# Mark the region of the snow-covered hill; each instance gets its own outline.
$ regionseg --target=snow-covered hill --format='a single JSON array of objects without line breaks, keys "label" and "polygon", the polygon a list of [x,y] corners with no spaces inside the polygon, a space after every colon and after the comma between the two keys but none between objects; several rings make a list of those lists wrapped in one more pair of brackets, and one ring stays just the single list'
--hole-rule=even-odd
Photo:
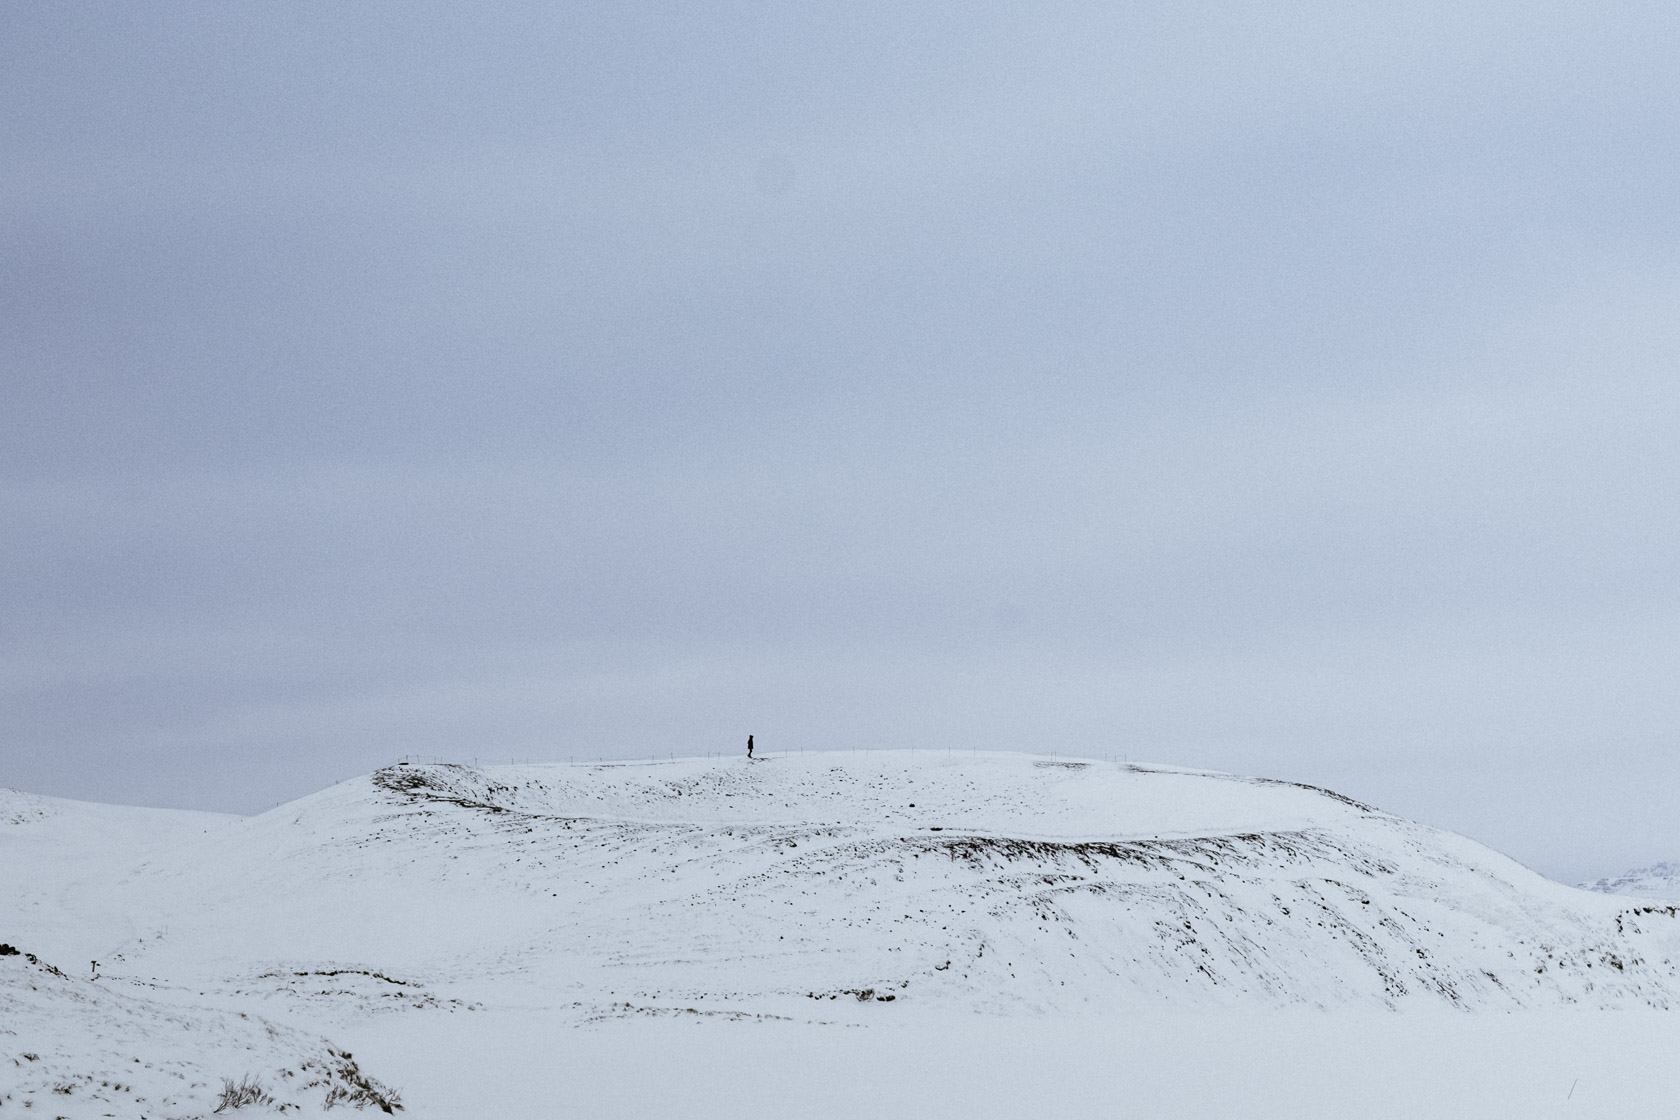
[{"label": "snow-covered hill", "polygon": [[[393,766],[246,820],[12,799],[0,806],[0,887],[25,903],[4,913],[0,937],[55,962],[101,961],[101,980],[59,978],[83,1000],[124,998],[189,1013],[261,1017],[319,1038],[354,1034],[371,1022],[482,1018],[504,1008],[544,1008],[553,1023],[666,1020],[892,1024],[923,1012],[1031,1016],[1243,1007],[1673,1007],[1680,1003],[1680,917],[1674,907],[1562,887],[1475,843],[1311,787],[1204,772],[1014,755],[877,752],[746,759],[507,767]],[[248,1069],[217,1065],[221,1077],[322,1065],[328,1042],[255,1048]]]},{"label": "snow-covered hill", "polygon": [[1005,755],[875,753],[583,766],[398,766],[179,842],[116,878],[63,893],[67,939],[102,913],[111,974],[234,994],[260,1008],[310,1001],[330,1016],[390,1008],[463,1010],[500,987],[575,1006],[580,1017],[690,1013],[856,1019],[865,1000],[1001,1012],[1151,1005],[1396,1003],[1414,1001],[1505,1007],[1559,1004],[1670,1006],[1680,994],[1680,921],[1671,910],[1563,888],[1466,839],[1391,816],[1319,789],[1208,773]]},{"label": "snow-covered hill", "polygon": [[1584,889],[1608,894],[1665,900],[1680,900],[1680,862],[1664,861],[1650,866],[1633,870],[1620,875],[1582,884]]},{"label": "snow-covered hill", "polygon": [[1561,887],[1466,839],[1392,817],[1322,790],[1215,774],[1001,755],[970,757],[896,753],[571,768],[392,768],[375,776],[374,785],[406,800],[405,814],[385,818],[363,841],[401,851],[440,829],[474,853],[467,873],[489,894],[525,891],[531,908],[494,925],[517,934],[480,949],[476,930],[456,950],[480,969],[544,976],[594,1014],[704,1010],[827,1015],[835,1004],[905,1000],[963,1009],[1044,1011],[1159,1004],[1444,1002],[1470,1006],[1671,1005],[1680,991],[1680,924],[1672,910],[1628,905]]}]

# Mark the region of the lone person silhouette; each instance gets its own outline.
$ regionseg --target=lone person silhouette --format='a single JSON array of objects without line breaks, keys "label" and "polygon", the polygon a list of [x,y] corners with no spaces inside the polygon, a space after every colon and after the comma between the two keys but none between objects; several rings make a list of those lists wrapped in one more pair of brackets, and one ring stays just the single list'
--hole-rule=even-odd
[{"label": "lone person silhouette", "polygon": [[747,742],[747,755],[749,759],[753,759],[754,744],[753,735],[749,734]]}]

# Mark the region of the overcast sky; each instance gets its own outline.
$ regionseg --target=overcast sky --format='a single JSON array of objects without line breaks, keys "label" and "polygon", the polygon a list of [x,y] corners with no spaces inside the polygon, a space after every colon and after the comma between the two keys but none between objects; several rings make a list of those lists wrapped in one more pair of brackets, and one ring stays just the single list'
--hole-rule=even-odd
[{"label": "overcast sky", "polygon": [[767,749],[994,748],[1128,757],[1313,781],[1481,839],[1548,873],[1572,880],[1680,854],[1680,10],[1668,4],[1198,4],[80,3],[21,0],[0,11],[0,785],[89,799],[254,812],[410,753],[564,759]]}]

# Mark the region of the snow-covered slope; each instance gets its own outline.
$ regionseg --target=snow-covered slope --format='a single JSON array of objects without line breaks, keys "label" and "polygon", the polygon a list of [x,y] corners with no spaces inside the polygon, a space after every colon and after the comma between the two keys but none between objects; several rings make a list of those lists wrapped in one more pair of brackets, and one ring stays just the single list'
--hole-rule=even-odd
[{"label": "snow-covered slope", "polygon": [[1667,900],[1680,900],[1680,862],[1664,861],[1650,866],[1633,870],[1618,876],[1601,879],[1581,885],[1585,889],[1608,894]]},{"label": "snow-covered slope", "polygon": [[[1673,1006],[1680,1001],[1680,921],[1675,910],[1559,886],[1472,842],[1309,787],[1209,773],[1004,755],[877,753],[581,766],[395,766],[187,841],[60,895],[65,944],[90,936],[70,928],[105,913],[110,974],[159,998],[201,998],[331,1028],[384,1012],[469,1015],[484,1005],[561,1006],[577,1021],[647,1015],[871,1023],[913,1008],[1000,1013],[1234,1006]],[[55,940],[38,921],[43,957]]]},{"label": "snow-covered slope", "polygon": [[0,911],[0,939],[36,949],[63,966],[78,971],[141,936],[130,901],[117,899],[119,881],[172,849],[206,839],[223,828],[244,820],[228,814],[84,803],[0,788],[0,896],[6,908]]},{"label": "snow-covered slope", "polygon": [[34,955],[0,943],[0,1114],[39,1107],[40,1116],[203,1116],[231,1105],[255,1104],[318,1115],[340,1105],[376,1108],[387,1113],[401,1107],[399,1095],[363,1074],[351,1055],[320,1038],[243,1013],[208,1007],[181,1007],[150,1000],[90,979],[73,978]]},{"label": "snow-covered slope", "polygon": [[[215,993],[165,991],[109,975],[108,959],[119,966],[123,949],[167,928],[169,917],[131,890],[185,845],[195,859],[218,832],[243,820],[229,815],[79,803],[0,789],[0,1115],[27,1108],[48,1116],[205,1116],[226,1103],[264,1104],[313,1115],[340,1106],[400,1108],[400,1096],[363,1074],[351,1056],[315,1034],[274,1023],[220,1003]],[[106,965],[106,975],[94,977],[93,962]],[[179,913],[188,922],[201,906]]]}]

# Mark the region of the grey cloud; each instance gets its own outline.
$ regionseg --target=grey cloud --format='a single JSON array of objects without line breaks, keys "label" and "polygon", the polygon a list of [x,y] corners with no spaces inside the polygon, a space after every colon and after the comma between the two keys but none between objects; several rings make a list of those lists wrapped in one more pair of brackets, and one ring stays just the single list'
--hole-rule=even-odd
[{"label": "grey cloud", "polygon": [[1452,6],[905,8],[680,10],[649,5],[364,6],[331,14],[186,5],[139,12],[24,3],[0,16],[0,377],[0,693],[0,782],[84,795],[252,809],[403,751],[492,757],[705,750],[757,728],[766,742],[843,749],[865,743],[1123,753],[1314,779],[1476,834],[1560,874],[1603,873],[1680,850],[1655,793],[1671,775],[1677,390],[1673,16],[1654,7]]}]

